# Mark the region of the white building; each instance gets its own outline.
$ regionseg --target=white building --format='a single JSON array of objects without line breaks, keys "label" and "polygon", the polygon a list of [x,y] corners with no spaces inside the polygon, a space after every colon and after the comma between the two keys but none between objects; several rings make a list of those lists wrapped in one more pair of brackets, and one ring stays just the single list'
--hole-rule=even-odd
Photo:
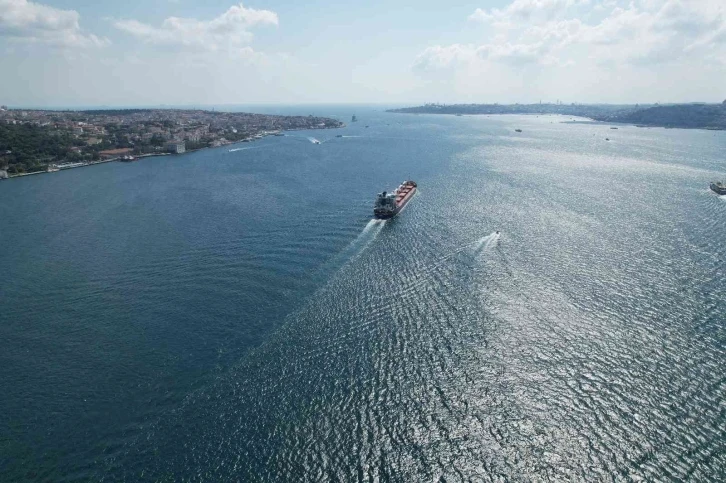
[{"label": "white building", "polygon": [[181,154],[185,152],[185,142],[181,141],[173,141],[175,142],[171,142],[167,143],[166,147],[169,152],[176,154]]}]

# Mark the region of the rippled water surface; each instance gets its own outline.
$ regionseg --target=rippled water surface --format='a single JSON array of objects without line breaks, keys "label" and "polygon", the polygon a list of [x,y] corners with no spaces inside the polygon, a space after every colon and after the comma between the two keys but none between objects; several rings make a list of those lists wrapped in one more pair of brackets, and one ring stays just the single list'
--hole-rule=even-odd
[{"label": "rippled water surface", "polygon": [[[126,164],[116,163],[0,182],[0,481],[724,481],[726,477],[726,282],[723,275],[726,246],[726,200],[708,191],[709,180],[726,176],[726,133],[607,126],[548,116],[452,117],[393,115],[368,108],[356,112],[361,121],[340,130],[299,132],[254,143]],[[403,213],[385,222],[370,221],[373,195],[410,177],[419,183],[419,193]],[[326,107],[312,113],[350,118],[350,108]]]}]

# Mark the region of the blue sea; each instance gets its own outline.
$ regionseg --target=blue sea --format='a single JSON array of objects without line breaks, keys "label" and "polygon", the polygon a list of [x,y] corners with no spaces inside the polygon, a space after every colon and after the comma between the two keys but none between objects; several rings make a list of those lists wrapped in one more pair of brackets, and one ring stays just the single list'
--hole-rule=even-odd
[{"label": "blue sea", "polygon": [[[726,177],[726,132],[611,126],[558,116],[445,116],[389,114],[381,106],[256,107],[269,113],[332,116],[349,123],[342,129],[290,132],[282,137],[129,163],[111,163],[0,182],[0,482],[163,481],[457,482],[464,481],[726,481],[726,199],[708,191],[709,181]],[[398,217],[385,221],[371,220],[374,194],[395,188],[405,178],[417,181],[420,192]]]}]

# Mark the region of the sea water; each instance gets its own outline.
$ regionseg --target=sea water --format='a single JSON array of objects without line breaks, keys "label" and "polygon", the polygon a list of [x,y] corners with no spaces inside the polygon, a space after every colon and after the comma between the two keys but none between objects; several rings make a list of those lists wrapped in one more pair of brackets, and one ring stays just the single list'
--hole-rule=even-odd
[{"label": "sea water", "polygon": [[[113,163],[5,181],[0,190],[0,481],[367,481],[720,480],[726,476],[726,354],[725,203],[708,190],[708,182],[725,174],[726,132],[655,129],[567,123],[559,116],[414,116],[384,113],[380,108],[305,107],[315,114],[361,119],[340,130],[298,132],[256,141],[253,149],[220,148],[129,163]],[[371,222],[374,194],[394,188],[406,178],[418,182],[420,192],[401,215],[384,222]],[[275,107],[271,112],[299,114],[300,108]]]}]

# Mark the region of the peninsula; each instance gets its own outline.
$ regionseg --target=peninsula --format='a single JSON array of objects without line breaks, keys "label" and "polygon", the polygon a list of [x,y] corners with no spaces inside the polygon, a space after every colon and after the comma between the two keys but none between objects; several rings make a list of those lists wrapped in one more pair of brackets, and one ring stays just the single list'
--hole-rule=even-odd
[{"label": "peninsula", "polygon": [[343,123],[334,119],[310,116],[286,116],[199,110],[155,109],[134,109],[67,111],[12,109],[2,106],[0,110],[0,178],[81,166],[122,158],[131,159],[144,156],[181,152],[258,139],[266,135],[279,134],[283,131],[307,129],[322,129],[343,127]]},{"label": "peninsula", "polygon": [[465,115],[526,114],[555,114],[588,118],[596,121],[633,124],[641,126],[658,127],[726,130],[726,100],[721,104],[692,103],[688,104],[652,105],[563,104],[511,104],[507,105],[493,104],[427,104],[422,106],[394,109],[387,111],[397,113]]}]

